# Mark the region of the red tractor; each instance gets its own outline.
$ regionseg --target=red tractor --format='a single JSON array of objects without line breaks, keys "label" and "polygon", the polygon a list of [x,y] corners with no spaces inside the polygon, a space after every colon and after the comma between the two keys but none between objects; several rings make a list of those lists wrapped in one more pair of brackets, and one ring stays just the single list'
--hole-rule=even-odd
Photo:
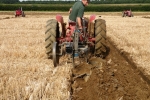
[{"label": "red tractor", "polygon": [[132,9],[123,11],[122,16],[123,17],[127,17],[125,16],[129,17],[133,17],[133,15],[131,10]]},{"label": "red tractor", "polygon": [[46,47],[45,45],[46,51],[46,53],[49,59],[50,57],[53,61],[54,66],[58,66],[57,65],[59,62],[59,58],[64,55],[68,54],[71,59],[72,59],[71,61],[74,67],[75,65],[76,67],[76,59],[78,59],[78,61],[82,61],[80,60],[81,58],[83,62],[84,61],[88,62],[91,56],[97,56],[102,57],[107,50],[106,43],[106,24],[105,20],[99,18],[97,20],[95,15],[91,15],[90,18],[82,18],[82,20],[83,30],[79,30],[77,27],[77,23],[75,22],[68,22],[68,26],[66,23],[65,24],[63,18],[61,15],[57,15],[56,18],[57,19],[51,19],[47,21],[46,29],[45,34],[45,41]]},{"label": "red tractor", "polygon": [[23,12],[22,7],[20,8],[19,9],[15,11],[15,17],[19,17],[20,16],[25,17],[24,10]]}]

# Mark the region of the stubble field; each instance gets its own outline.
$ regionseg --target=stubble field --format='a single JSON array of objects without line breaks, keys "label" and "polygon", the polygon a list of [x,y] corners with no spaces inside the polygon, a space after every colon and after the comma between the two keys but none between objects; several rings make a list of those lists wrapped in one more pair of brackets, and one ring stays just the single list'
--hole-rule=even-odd
[{"label": "stubble field", "polygon": [[[70,83],[72,72],[72,65],[66,63],[65,57],[61,57],[59,66],[55,68],[53,67],[52,60],[46,58],[45,49],[45,29],[46,21],[50,19],[55,19],[56,12],[52,13],[28,12],[25,18],[19,17],[21,18],[14,18],[14,14],[13,16],[12,13],[7,13],[1,12],[0,17],[0,99],[6,100],[66,100],[70,98],[70,93],[71,81]],[[150,54],[150,32],[149,28],[150,24],[150,13],[134,13],[135,16],[131,18],[125,17],[127,18],[122,18],[120,13],[96,13],[85,13],[85,17],[87,17],[91,14],[96,14],[98,19],[98,16],[102,16],[101,18],[106,20],[107,34],[108,40],[111,40],[118,49],[123,53],[128,54],[129,59],[131,59],[143,73],[149,77],[150,73],[150,60],[149,62]],[[65,21],[67,22],[68,17],[68,13],[57,12],[63,15]],[[109,59],[106,59],[107,64],[112,62],[113,58],[110,57]],[[145,94],[149,96],[149,92]],[[121,62],[119,58],[117,61]],[[118,100],[123,100],[122,98]]]}]

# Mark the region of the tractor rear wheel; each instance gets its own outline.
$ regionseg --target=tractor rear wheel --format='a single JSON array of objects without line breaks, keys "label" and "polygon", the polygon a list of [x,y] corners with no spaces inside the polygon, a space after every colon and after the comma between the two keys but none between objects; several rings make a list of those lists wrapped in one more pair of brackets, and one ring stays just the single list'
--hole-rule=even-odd
[{"label": "tractor rear wheel", "polygon": [[25,15],[23,11],[22,13],[22,17],[25,17]]},{"label": "tractor rear wheel", "polygon": [[94,33],[95,37],[95,55],[98,56],[102,57],[103,58],[105,52],[106,54],[107,49],[106,44],[106,24],[105,20],[101,19],[98,19],[96,20],[95,21],[94,29],[95,33],[94,31],[95,35]]},{"label": "tractor rear wheel", "polygon": [[126,12],[122,12],[122,17],[126,17],[127,15],[127,13]]},{"label": "tractor rear wheel", "polygon": [[53,19],[49,20],[47,22],[45,34],[45,45],[47,57],[51,59],[52,57],[53,43],[56,42],[56,38],[60,37],[59,36],[59,25],[57,21]]},{"label": "tractor rear wheel", "polygon": [[134,16],[131,12],[131,17],[135,17]]}]

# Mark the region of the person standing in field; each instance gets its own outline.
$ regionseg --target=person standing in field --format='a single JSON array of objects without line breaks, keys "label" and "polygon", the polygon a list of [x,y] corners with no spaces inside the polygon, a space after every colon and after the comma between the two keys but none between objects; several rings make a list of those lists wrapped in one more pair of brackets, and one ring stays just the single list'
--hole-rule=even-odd
[{"label": "person standing in field", "polygon": [[69,15],[70,13],[69,18],[69,22],[77,22],[78,26],[78,28],[82,30],[82,18],[84,14],[85,5],[86,6],[88,6],[89,0],[81,0],[83,1],[79,1],[74,4],[69,10]]}]

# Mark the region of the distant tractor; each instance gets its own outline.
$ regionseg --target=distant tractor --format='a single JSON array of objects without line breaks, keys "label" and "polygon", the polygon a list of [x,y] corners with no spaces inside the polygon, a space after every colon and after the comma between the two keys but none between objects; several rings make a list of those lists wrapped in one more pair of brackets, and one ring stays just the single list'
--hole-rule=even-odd
[{"label": "distant tractor", "polygon": [[24,10],[23,12],[22,7],[20,8],[19,9],[15,11],[15,17],[19,17],[20,16],[25,17]]},{"label": "distant tractor", "polygon": [[133,15],[131,10],[132,9],[123,11],[122,16],[123,17],[133,17]]}]

